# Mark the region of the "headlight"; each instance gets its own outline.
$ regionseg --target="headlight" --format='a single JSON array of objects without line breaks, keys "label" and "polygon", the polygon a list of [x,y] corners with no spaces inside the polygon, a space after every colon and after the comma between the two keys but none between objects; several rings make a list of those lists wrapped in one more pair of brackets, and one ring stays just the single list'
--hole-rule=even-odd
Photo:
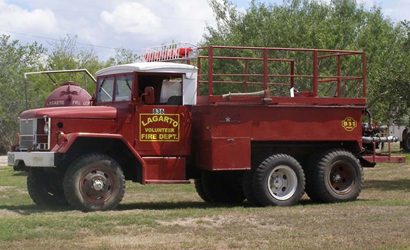
[{"label": "headlight", "polygon": [[57,143],[58,145],[62,145],[66,143],[67,141],[68,140],[66,135],[62,132],[60,132],[57,137]]},{"label": "headlight", "polygon": [[45,122],[44,129],[44,133],[47,134],[49,133],[49,123],[47,122]]}]

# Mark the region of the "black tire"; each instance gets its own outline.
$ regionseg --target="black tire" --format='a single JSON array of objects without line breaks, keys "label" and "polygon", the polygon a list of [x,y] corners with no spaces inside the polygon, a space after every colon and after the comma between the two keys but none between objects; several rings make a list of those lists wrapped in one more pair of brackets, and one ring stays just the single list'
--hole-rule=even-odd
[{"label": "black tire", "polygon": [[194,180],[194,183],[196,191],[200,197],[200,198],[206,202],[211,202],[210,198],[207,195],[204,190],[203,184],[202,182],[202,178],[198,178]]},{"label": "black tire", "polygon": [[195,186],[197,191],[199,195],[204,201],[212,203],[238,204],[243,202],[245,198],[242,188],[242,173],[236,172],[202,172],[200,178],[195,181]]},{"label": "black tire", "polygon": [[254,167],[253,169],[248,171],[244,173],[243,180],[243,192],[245,197],[247,201],[250,205],[258,205],[258,203],[255,197],[254,191],[253,189],[253,185]]},{"label": "black tire", "polygon": [[286,154],[276,154],[278,155],[273,155],[267,158],[256,168],[252,178],[253,192],[254,197],[259,205],[266,206],[272,205],[285,206],[290,206],[298,203],[304,193],[305,183],[305,176],[302,167],[296,159]]},{"label": "black tire", "polygon": [[124,195],[125,189],[125,178],[120,166],[115,160],[108,156],[103,154],[89,154],[80,158],[69,167],[64,178],[64,190],[68,203],[74,208],[83,211],[100,211],[114,209],[121,201]]},{"label": "black tire", "polygon": [[306,192],[311,200],[318,202],[340,202],[356,200],[360,193],[363,185],[363,171],[357,158],[351,153],[342,149],[333,149],[320,155],[313,161],[309,165],[307,176],[307,185]]},{"label": "black tire", "polygon": [[31,168],[28,170],[27,181],[27,188],[29,195],[35,204],[39,206],[46,207],[66,206],[67,204],[64,193],[63,188],[63,175],[55,169],[35,168]]},{"label": "black tire", "polygon": [[410,133],[407,133],[403,138],[403,140],[402,145],[405,152],[410,152]]},{"label": "black tire", "polygon": [[319,161],[322,156],[322,154],[314,154],[308,159],[307,164],[306,164],[304,169],[305,169],[306,182],[305,187],[305,192],[309,197],[312,201],[316,202],[320,201],[319,197],[316,196],[316,192],[313,191],[316,179],[314,171]]}]

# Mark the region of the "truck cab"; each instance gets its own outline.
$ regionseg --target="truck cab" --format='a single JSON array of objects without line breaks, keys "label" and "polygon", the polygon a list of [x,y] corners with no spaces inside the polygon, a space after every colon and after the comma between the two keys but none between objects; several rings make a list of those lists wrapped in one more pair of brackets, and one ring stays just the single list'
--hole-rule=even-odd
[{"label": "truck cab", "polygon": [[[20,142],[8,155],[8,163],[18,169],[27,170],[29,174],[29,192],[35,202],[40,204],[65,201],[61,198],[63,192],[61,184],[64,180],[63,175],[72,163],[82,159],[96,161],[96,157],[111,160],[115,158],[124,173],[124,179],[147,183],[158,183],[187,182],[185,165],[191,152],[191,107],[196,104],[196,84],[197,70],[195,66],[186,64],[163,62],[140,62],[104,68],[96,73],[96,91],[89,106],[49,107],[23,111],[20,116]],[[102,177],[106,183],[110,179],[103,173],[90,171],[83,177],[88,184],[83,191],[93,199],[101,199],[103,191],[97,192],[93,187]],[[59,186],[58,191],[50,191],[51,186]],[[46,188],[40,187],[42,182],[46,182]],[[40,190],[48,190],[49,197]]]}]

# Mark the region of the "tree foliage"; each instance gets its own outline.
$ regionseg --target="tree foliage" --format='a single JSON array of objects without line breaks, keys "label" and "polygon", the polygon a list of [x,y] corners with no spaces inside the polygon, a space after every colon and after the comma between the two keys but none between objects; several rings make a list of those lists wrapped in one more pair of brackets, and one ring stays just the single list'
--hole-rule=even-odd
[{"label": "tree foliage", "polygon": [[378,120],[386,122],[392,117],[397,121],[409,114],[410,100],[410,23],[406,21],[395,23],[383,15],[381,9],[376,7],[368,9],[353,0],[333,0],[329,3],[311,0],[285,0],[282,5],[274,5],[252,1],[249,8],[244,11],[240,11],[228,0],[221,1],[211,0],[210,2],[215,14],[217,21],[216,27],[208,27],[208,31],[205,37],[205,44],[276,47],[312,48],[331,49],[364,50],[367,56],[367,78],[368,104],[369,108]]},{"label": "tree foliage", "polygon": [[17,122],[18,114],[23,110],[26,105],[24,96],[25,94],[25,88],[23,76],[23,73],[29,71],[41,70],[43,66],[40,61],[45,50],[42,46],[36,43],[29,45],[21,45],[17,40],[11,40],[9,36],[3,35],[0,38],[0,102],[0,152],[5,152],[8,146],[12,144],[15,140],[15,135],[18,129]]},{"label": "tree foliage", "polygon": [[16,134],[19,128],[17,118],[20,112],[27,109],[42,107],[45,100],[52,90],[64,82],[71,81],[78,83],[84,88],[93,93],[95,85],[89,77],[83,74],[67,73],[55,75],[30,75],[25,80],[24,73],[28,72],[53,70],[88,69],[92,75],[99,69],[111,65],[113,61],[101,61],[92,50],[79,50],[76,40],[77,38],[68,36],[54,44],[50,50],[46,50],[43,46],[36,43],[25,45],[21,44],[18,40],[13,40],[8,36],[4,35],[0,37],[0,148],[0,154],[5,153],[16,140]]}]

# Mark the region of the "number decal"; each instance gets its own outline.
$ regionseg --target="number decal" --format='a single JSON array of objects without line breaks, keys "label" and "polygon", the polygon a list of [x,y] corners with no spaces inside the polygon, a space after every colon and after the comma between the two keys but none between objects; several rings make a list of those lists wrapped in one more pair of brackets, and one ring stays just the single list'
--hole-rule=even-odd
[{"label": "number decal", "polygon": [[357,122],[354,118],[350,117],[346,117],[343,121],[342,119],[341,125],[346,131],[350,132],[354,130],[357,126]]},{"label": "number decal", "polygon": [[165,112],[163,108],[153,108],[152,113],[153,114],[165,114]]}]

